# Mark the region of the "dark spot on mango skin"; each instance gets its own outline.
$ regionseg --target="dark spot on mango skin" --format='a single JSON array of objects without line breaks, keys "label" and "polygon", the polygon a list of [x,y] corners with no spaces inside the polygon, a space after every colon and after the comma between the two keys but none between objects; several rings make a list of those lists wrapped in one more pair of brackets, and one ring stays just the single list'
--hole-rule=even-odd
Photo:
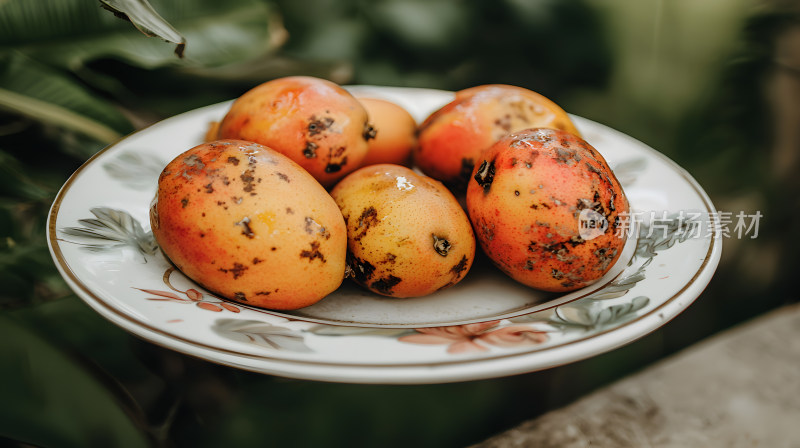
[{"label": "dark spot on mango skin", "polygon": [[286,207],[286,213],[289,214],[294,214],[294,212],[292,208],[290,207]]},{"label": "dark spot on mango skin", "polygon": [[440,255],[444,257],[448,255],[449,251],[451,248],[451,244],[448,240],[443,237],[441,237],[432,234],[433,242],[433,249]]},{"label": "dark spot on mango skin", "polygon": [[332,173],[339,172],[342,168],[343,166],[347,164],[347,157],[343,157],[339,163],[328,163],[326,166],[324,171],[327,173]]},{"label": "dark spot on mango skin", "polygon": [[597,259],[597,263],[595,267],[596,270],[605,271],[608,267],[610,263],[614,260],[617,254],[618,250],[615,248],[610,249],[604,248],[599,248],[593,252],[593,253]]},{"label": "dark spot on mango skin", "polygon": [[316,158],[316,151],[318,147],[318,145],[312,142],[306,142],[306,145],[304,149],[303,148],[303,153],[304,157],[311,159],[312,158]]},{"label": "dark spot on mango skin", "polygon": [[238,166],[239,162],[239,159],[233,156],[229,156],[227,159],[227,162],[235,166]]},{"label": "dark spot on mango skin", "polygon": [[240,175],[240,177],[244,185],[243,188],[244,191],[250,193],[251,195],[255,195],[254,189],[256,180],[254,176],[254,169],[248,169]]},{"label": "dark spot on mango skin", "polygon": [[[577,258],[575,255],[570,254],[569,248],[567,246],[567,242],[560,242],[558,243],[542,244],[541,247],[543,251],[548,253],[555,257],[558,261],[570,264]],[[531,247],[529,245],[529,250]]]},{"label": "dark spot on mango skin", "polygon": [[263,260],[260,259],[256,257],[254,259],[253,257],[252,264],[255,265],[256,265],[263,261]]},{"label": "dark spot on mango skin", "polygon": [[250,221],[249,217],[244,217],[241,221],[236,223],[236,225],[239,225],[243,227],[242,234],[243,235],[247,236],[249,239],[253,239],[255,235],[251,227],[250,226]]},{"label": "dark spot on mango skin", "polygon": [[247,300],[246,295],[242,292],[235,292],[234,295],[234,299],[238,301],[242,301],[246,302]]},{"label": "dark spot on mango skin", "polygon": [[233,267],[228,269],[222,268],[217,269],[224,273],[232,273],[234,280],[237,279],[244,274],[248,267],[242,264],[237,262],[238,263],[234,263]]},{"label": "dark spot on mango skin", "polygon": [[313,218],[309,217],[304,217],[305,224],[304,229],[307,234],[311,235],[316,231],[318,234],[326,239],[330,239],[330,232],[323,226],[316,222]]},{"label": "dark spot on mango skin", "polygon": [[570,165],[575,164],[580,161],[582,157],[576,151],[563,148],[555,148],[556,156],[556,161],[562,164]]},{"label": "dark spot on mango skin", "polygon": [[326,262],[324,255],[319,251],[320,245],[319,241],[314,241],[310,243],[310,250],[305,250],[301,251],[300,256],[302,258],[308,258],[309,262],[313,261],[315,259],[319,259],[322,263]]},{"label": "dark spot on mango skin", "polygon": [[393,287],[400,283],[402,279],[393,275],[389,275],[388,277],[384,277],[370,284],[370,288],[379,292],[383,294],[390,295]]},{"label": "dark spot on mango skin", "polygon": [[459,262],[450,269],[450,271],[457,279],[460,275],[461,277],[462,272],[466,270],[468,262],[468,258],[464,255]]},{"label": "dark spot on mango skin", "polygon": [[584,163],[584,164],[589,171],[594,173],[598,175],[602,175],[601,171],[593,165],[587,162]]},{"label": "dark spot on mango skin", "polygon": [[267,296],[271,294],[271,292],[269,291],[261,291],[254,293],[258,296]]},{"label": "dark spot on mango skin", "polygon": [[377,216],[377,211],[372,205],[364,210],[359,218],[358,222],[357,229],[360,229],[356,235],[354,235],[354,240],[359,241],[365,236],[370,227],[379,223]]},{"label": "dark spot on mango skin", "polygon": [[486,240],[491,241],[494,237],[494,232],[495,224],[487,222],[486,218],[480,218],[478,224],[478,229]]},{"label": "dark spot on mango skin", "polygon": [[307,127],[308,135],[313,136],[317,135],[323,132],[329,128],[334,123],[334,119],[330,117],[323,117],[317,120],[316,116],[312,116]]},{"label": "dark spot on mango skin", "polygon": [[386,263],[392,264],[396,263],[396,255],[391,253],[386,253],[386,257],[379,263],[384,264],[388,264]]},{"label": "dark spot on mango skin", "polygon": [[377,129],[376,129],[371,125],[369,123],[365,123],[364,131],[362,135],[365,141],[376,138],[377,134]]},{"label": "dark spot on mango skin", "polygon": [[214,192],[214,189],[212,183],[209,183],[204,186],[205,190],[206,193],[210,194]]},{"label": "dark spot on mango skin", "polygon": [[181,199],[181,204],[182,208],[186,208],[189,202],[189,201],[188,197]]},{"label": "dark spot on mango skin", "polygon": [[599,201],[599,196],[596,192],[594,198],[593,202],[587,199],[580,198],[577,202],[575,207],[575,211],[574,215],[577,216],[579,212],[585,209],[590,209],[600,214],[606,214],[602,205]]},{"label": "dark spot on mango skin", "polygon": [[527,262],[526,263],[523,268],[524,270],[531,271],[533,270],[534,262],[533,260],[529,259],[525,261]]},{"label": "dark spot on mango skin", "polygon": [[499,118],[495,119],[494,125],[498,127],[507,133],[511,132],[511,118],[512,118],[510,114],[506,113],[506,114]]},{"label": "dark spot on mango skin", "polygon": [[205,166],[200,157],[195,154],[192,154],[184,158],[184,164],[189,167],[198,170],[202,170]]},{"label": "dark spot on mango skin", "polygon": [[290,181],[289,177],[285,174],[280,172],[277,172],[276,175],[282,180],[288,183],[290,182]]},{"label": "dark spot on mango skin", "polygon": [[475,181],[483,188],[485,195],[490,191],[491,185],[494,179],[495,171],[495,166],[494,161],[490,162],[484,160],[478,169],[474,177]]},{"label": "dark spot on mango skin", "polygon": [[583,237],[577,236],[572,236],[568,242],[573,248],[577,246],[578,245],[583,244],[587,241],[582,238]]},{"label": "dark spot on mango skin", "polygon": [[347,257],[347,266],[349,266],[351,270],[351,274],[355,281],[361,284],[366,285],[371,278],[375,270],[375,267],[367,261],[359,259],[348,252]]}]

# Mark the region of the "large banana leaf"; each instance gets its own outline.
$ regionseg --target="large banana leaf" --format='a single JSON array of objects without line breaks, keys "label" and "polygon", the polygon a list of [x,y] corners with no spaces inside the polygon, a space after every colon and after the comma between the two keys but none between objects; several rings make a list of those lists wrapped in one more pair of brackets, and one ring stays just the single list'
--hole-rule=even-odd
[{"label": "large banana leaf", "polygon": [[115,141],[123,134],[132,130],[131,125],[121,112],[71,78],[58,71],[32,60],[18,52],[0,53],[0,108],[4,108],[43,122],[78,132],[101,142],[107,143]]},{"label": "large banana leaf", "polygon": [[274,26],[279,29],[266,4],[255,0],[230,0],[223,2],[216,0],[161,0],[152,2],[153,6],[185,37],[188,43],[184,60],[173,55],[172,45],[161,40],[149,38],[127,23],[115,17],[90,0],[7,0],[0,3],[0,52],[15,49],[35,59],[74,70],[88,62],[102,58],[116,58],[140,67],[151,68],[167,65],[220,65],[262,55],[275,45],[275,39],[269,39]]},{"label": "large banana leaf", "polygon": [[183,57],[186,42],[184,37],[159,15],[146,0],[100,0],[104,7],[122,19],[128,20],[141,32],[150,37],[159,37],[168,42],[176,44],[175,52],[179,57]]},{"label": "large banana leaf", "polygon": [[[104,59],[115,59],[146,69],[175,65],[186,67],[218,67],[264,55],[280,42],[273,37],[284,30],[271,14],[268,5],[257,0],[158,0],[151,3],[190,43],[183,59],[174,56],[172,44],[145,36],[130,24],[103,10],[97,0],[0,0],[0,107],[102,143],[110,143],[133,129],[130,122],[108,99],[108,95],[126,94],[124,78],[110,77],[94,70],[92,62]],[[118,11],[122,11],[141,26],[148,11],[131,12],[129,5],[143,0],[110,0]],[[158,37],[169,38],[163,19]],[[158,14],[153,13],[148,28],[156,28]]]}]

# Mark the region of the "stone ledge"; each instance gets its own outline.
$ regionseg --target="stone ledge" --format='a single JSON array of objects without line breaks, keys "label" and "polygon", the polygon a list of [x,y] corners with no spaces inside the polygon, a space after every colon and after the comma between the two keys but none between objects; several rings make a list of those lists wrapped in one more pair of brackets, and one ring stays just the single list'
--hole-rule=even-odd
[{"label": "stone ledge", "polygon": [[538,447],[576,448],[581,447],[752,447],[800,447],[800,304],[784,307],[700,342],[642,371],[591,394],[568,406],[527,422],[476,445],[480,448]]}]

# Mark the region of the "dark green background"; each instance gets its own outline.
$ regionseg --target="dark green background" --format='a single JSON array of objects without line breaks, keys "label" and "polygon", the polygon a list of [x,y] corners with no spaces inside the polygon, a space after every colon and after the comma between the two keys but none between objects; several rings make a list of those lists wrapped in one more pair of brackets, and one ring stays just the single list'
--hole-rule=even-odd
[{"label": "dark green background", "polygon": [[12,2],[0,4],[0,88],[25,93],[37,79],[70,98],[38,90],[44,101],[81,101],[78,109],[121,135],[173,114],[235,97],[259,83],[282,75],[301,74],[325,77],[341,83],[429,87],[455,90],[485,83],[517,84],[544,94],[568,110],[630,134],[674,159],[696,177],[720,210],[762,214],[758,239],[726,238],[721,266],[706,291],[687,311],[655,333],[614,352],[546,371],[484,381],[426,386],[378,386],[331,384],[278,378],[235,370],[180,355],[134,338],[97,315],[70,292],[57,273],[45,245],[44,222],[54,195],[73,170],[109,141],[54,123],[0,108],[0,445],[85,446],[465,446],[567,403],[721,330],[798,299],[792,284],[797,272],[798,226],[797,149],[791,130],[800,127],[794,116],[800,109],[798,62],[779,51],[788,33],[800,27],[792,2],[744,0],[490,0],[274,1],[152,1],[153,5],[188,38],[187,59],[179,62],[168,44],[141,35],[90,0]]}]

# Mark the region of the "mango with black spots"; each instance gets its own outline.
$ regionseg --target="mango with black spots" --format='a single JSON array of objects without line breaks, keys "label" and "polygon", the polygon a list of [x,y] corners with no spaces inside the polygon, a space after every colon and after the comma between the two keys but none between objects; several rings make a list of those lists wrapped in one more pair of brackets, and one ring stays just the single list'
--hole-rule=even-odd
[{"label": "mango with black spots", "polygon": [[456,92],[455,99],[430,115],[418,128],[418,142],[413,151],[413,161],[425,174],[443,182],[457,194],[464,193],[471,174],[482,152],[502,137],[508,134],[530,128],[553,128],[580,135],[569,116],[560,106],[539,93],[518,86],[490,84],[473,87]]},{"label": "mango with black spots", "polygon": [[368,143],[368,153],[362,162],[362,166],[386,163],[407,166],[411,164],[411,152],[416,143],[417,123],[407,110],[395,103],[384,99],[363,96],[356,94],[355,96],[368,112],[370,122],[374,129],[375,135]]},{"label": "mango with black spots", "polygon": [[187,276],[222,297],[253,306],[284,310],[301,308],[317,302],[338,288],[344,278],[347,242],[345,224],[339,208],[324,188],[306,171],[287,157],[263,145],[242,140],[221,140],[204,143],[184,152],[169,163],[160,174],[157,192],[149,210],[152,231],[163,253]]},{"label": "mango with black spots", "polygon": [[349,173],[360,167],[368,149],[368,141],[374,137],[375,133],[369,122],[366,109],[347,91],[335,83],[318,78],[302,76],[280,78],[266,82],[248,91],[235,100],[218,126],[216,139],[240,139],[263,144],[287,156],[305,169],[325,187],[329,187]]},{"label": "mango with black spots", "polygon": [[498,267],[516,281],[537,289],[559,292],[574,290],[595,283],[610,269],[620,256],[628,234],[620,229],[620,222],[629,212],[629,205],[622,187],[602,155],[584,140],[572,133],[560,130],[539,128],[525,130],[503,137],[479,158],[468,185],[466,199],[467,209],[481,248]]},{"label": "mango with black spots", "polygon": [[359,284],[373,292],[386,296],[401,298],[424,296],[455,285],[463,279],[472,265],[475,256],[476,242],[468,217],[450,191],[442,183],[402,166],[390,164],[379,164],[361,168],[344,178],[330,193],[340,208],[346,222],[348,242],[348,264],[351,277]]}]

